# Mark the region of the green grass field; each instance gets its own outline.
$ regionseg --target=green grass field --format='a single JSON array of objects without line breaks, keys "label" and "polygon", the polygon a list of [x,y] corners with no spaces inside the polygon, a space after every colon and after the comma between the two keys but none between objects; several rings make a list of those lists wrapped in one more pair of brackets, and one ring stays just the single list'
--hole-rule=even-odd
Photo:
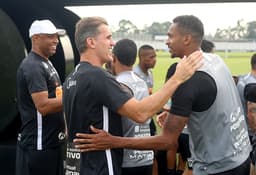
[{"label": "green grass field", "polygon": [[[250,70],[250,59],[253,53],[254,52],[232,52],[228,53],[222,52],[215,52],[221,57],[222,57],[229,68],[233,76],[234,75],[239,75],[248,73]],[[158,90],[163,84],[164,82],[166,73],[170,65],[180,60],[176,58],[174,59],[170,59],[170,55],[168,52],[164,52],[160,51],[161,52],[157,52],[157,62],[155,68],[153,69],[154,79],[154,91]]]}]

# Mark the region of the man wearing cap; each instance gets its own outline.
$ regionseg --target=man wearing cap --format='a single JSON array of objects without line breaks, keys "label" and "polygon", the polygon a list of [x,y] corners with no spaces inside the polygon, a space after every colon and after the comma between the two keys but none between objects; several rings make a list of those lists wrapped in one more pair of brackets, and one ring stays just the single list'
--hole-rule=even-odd
[{"label": "man wearing cap", "polygon": [[63,150],[62,148],[65,142],[65,123],[62,111],[62,95],[61,82],[57,72],[48,58],[55,54],[58,43],[58,35],[62,35],[65,34],[65,30],[57,29],[51,21],[47,20],[35,20],[32,24],[29,30],[29,36],[32,42],[32,48],[27,57],[21,63],[17,71],[17,92],[18,108],[20,113],[22,124],[18,138],[17,144],[16,167],[16,175],[63,175]]}]

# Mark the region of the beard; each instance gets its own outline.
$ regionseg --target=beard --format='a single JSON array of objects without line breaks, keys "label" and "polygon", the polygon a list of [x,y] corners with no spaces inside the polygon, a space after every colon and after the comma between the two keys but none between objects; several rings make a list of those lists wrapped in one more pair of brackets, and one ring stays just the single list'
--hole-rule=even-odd
[{"label": "beard", "polygon": [[171,53],[171,58],[176,58],[178,56],[174,53]]}]

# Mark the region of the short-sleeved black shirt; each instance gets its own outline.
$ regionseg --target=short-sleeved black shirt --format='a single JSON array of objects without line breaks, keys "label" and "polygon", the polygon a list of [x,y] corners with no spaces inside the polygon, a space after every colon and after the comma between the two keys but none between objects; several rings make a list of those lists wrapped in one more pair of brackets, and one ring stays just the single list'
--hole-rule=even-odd
[{"label": "short-sleeved black shirt", "polygon": [[[63,96],[64,111],[67,119],[68,134],[69,138],[68,139],[71,143],[77,132],[87,133],[91,133],[90,129],[90,125],[102,129],[104,124],[108,128],[108,132],[113,135],[122,136],[122,130],[121,117],[116,112],[123,104],[129,100],[132,96],[123,90],[120,85],[110,73],[101,68],[94,66],[87,62],[80,62],[72,73],[67,77],[63,86],[64,91]],[[81,157],[80,174],[95,174],[99,175],[108,174],[108,168],[106,155],[106,151],[93,151],[95,152],[82,153]],[[114,174],[116,175],[120,174],[122,159],[122,149],[112,149],[111,152]],[[108,110],[108,121],[104,121],[103,116],[104,111],[102,106],[105,106]]]},{"label": "short-sleeved black shirt", "polygon": [[55,93],[56,87],[61,85],[61,83],[57,72],[50,61],[45,59],[34,52],[30,52],[26,58],[22,62],[18,69],[17,74],[17,92],[18,106],[21,117],[22,122],[21,133],[21,137],[19,137],[20,145],[30,149],[35,149],[40,150],[58,146],[65,140],[65,127],[63,113],[61,112],[49,114],[43,117],[37,110],[33,102],[31,95],[32,93],[44,91],[48,91],[49,98],[56,98]]},{"label": "short-sleeved black shirt", "polygon": [[[213,78],[208,74],[202,71],[197,71],[191,78],[178,87],[172,97],[172,102],[170,112],[171,113],[176,115],[189,117],[192,111],[199,112],[201,112],[207,110],[213,103],[216,97],[217,91],[217,87],[215,82]],[[177,63],[175,63],[169,67],[166,77],[166,79],[169,79],[174,73],[176,69]]]}]

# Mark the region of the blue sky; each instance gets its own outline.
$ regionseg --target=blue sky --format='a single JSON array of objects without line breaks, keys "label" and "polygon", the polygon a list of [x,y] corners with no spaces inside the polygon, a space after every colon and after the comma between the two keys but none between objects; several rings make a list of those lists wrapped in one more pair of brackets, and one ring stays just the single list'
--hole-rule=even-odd
[{"label": "blue sky", "polygon": [[243,19],[245,23],[252,21],[256,21],[256,15],[255,11],[256,7],[256,3],[204,3],[200,4],[170,4],[148,5],[141,5],[99,6],[86,6],[66,7],[81,17],[92,16],[100,16],[105,17],[114,31],[118,27],[118,23],[121,19],[125,19],[129,20],[133,23],[141,30],[145,25],[151,25],[153,21],[159,22],[172,21],[173,18],[180,15],[194,15],[200,18],[204,24],[206,34],[214,34],[217,28],[224,28],[236,26],[237,21]]}]

